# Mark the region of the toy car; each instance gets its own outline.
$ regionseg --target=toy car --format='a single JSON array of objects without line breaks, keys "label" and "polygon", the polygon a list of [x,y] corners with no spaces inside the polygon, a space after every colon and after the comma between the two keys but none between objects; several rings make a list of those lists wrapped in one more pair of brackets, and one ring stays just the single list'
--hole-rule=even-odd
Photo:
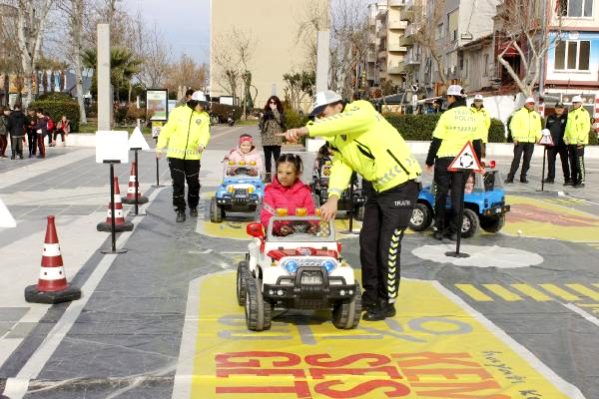
[{"label": "toy car", "polygon": [[[353,214],[357,220],[363,220],[364,216],[364,205],[366,201],[366,197],[362,188],[361,180],[354,172],[351,182],[352,188],[344,191],[338,202],[338,210],[347,212],[353,209]],[[332,164],[331,159],[326,159],[318,162],[318,165],[314,168],[313,173],[311,187],[314,194],[314,201],[316,206],[323,205],[328,199],[328,187]]]},{"label": "toy car", "polygon": [[255,239],[250,244],[246,260],[239,263],[237,271],[237,300],[239,305],[245,307],[246,324],[249,330],[260,331],[269,329],[274,308],[315,309],[332,309],[332,322],[338,329],[353,329],[359,324],[361,309],[361,296],[360,285],[355,280],[353,269],[343,259],[340,254],[341,246],[335,240],[334,221],[324,222],[319,216],[273,216],[265,233],[263,227],[259,222],[247,225],[247,233]]},{"label": "toy car", "polygon": [[[496,169],[487,169],[483,174],[475,173],[474,181],[470,181],[471,188],[466,190],[464,197],[464,215],[461,236],[466,238],[474,236],[480,228],[491,233],[495,233],[501,230],[505,223],[505,214],[510,211],[510,206],[505,204],[505,192],[501,185],[501,180]],[[424,231],[430,226],[435,216],[434,212],[435,194],[430,185],[421,190],[409,224],[410,228],[415,231]],[[450,197],[447,201],[447,209],[451,208]]]},{"label": "toy car", "polygon": [[259,207],[264,195],[264,184],[261,179],[260,172],[255,164],[247,164],[243,161],[238,163],[232,162],[226,162],[224,170],[224,178],[222,183],[217,190],[215,196],[211,199],[210,210],[210,220],[214,223],[220,223],[225,217],[227,212],[255,212]]}]

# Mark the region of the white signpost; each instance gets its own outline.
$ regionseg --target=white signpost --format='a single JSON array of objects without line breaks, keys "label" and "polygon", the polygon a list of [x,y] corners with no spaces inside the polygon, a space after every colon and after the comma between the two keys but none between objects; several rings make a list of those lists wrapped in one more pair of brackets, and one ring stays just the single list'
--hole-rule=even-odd
[{"label": "white signpost", "polygon": [[0,198],[0,228],[12,228],[16,227],[16,222],[15,220],[8,209],[5,205],[3,201]]}]

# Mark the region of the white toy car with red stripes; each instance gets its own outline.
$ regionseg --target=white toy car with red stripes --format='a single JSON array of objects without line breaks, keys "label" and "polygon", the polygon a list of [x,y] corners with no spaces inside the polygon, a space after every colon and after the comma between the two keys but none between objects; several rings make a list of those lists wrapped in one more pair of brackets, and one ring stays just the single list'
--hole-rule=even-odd
[{"label": "white toy car with red stripes", "polygon": [[305,210],[298,210],[298,216],[286,216],[284,210],[277,210],[277,216],[272,217],[265,232],[261,223],[252,223],[247,226],[247,233],[254,238],[245,260],[239,263],[237,273],[237,298],[239,305],[245,307],[246,322],[248,329],[256,331],[269,330],[275,309],[331,309],[333,325],[340,329],[349,329],[356,328],[359,322],[361,313],[361,293],[359,284],[355,280],[354,271],[341,256],[341,246],[335,239],[334,222],[323,221],[319,216],[305,216]]}]

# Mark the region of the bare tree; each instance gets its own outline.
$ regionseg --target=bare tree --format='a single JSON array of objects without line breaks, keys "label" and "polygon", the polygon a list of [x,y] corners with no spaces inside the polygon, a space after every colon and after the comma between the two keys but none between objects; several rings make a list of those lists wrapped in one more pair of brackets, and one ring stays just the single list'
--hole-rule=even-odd
[{"label": "bare tree", "polygon": [[31,102],[33,95],[33,84],[32,80],[35,64],[40,52],[41,43],[48,13],[53,3],[53,0],[18,0],[17,13],[17,34],[22,66],[27,92],[27,104]]},{"label": "bare tree", "polygon": [[304,5],[296,17],[297,25],[295,37],[296,43],[303,46],[305,53],[306,60],[305,65],[299,65],[301,69],[309,71],[316,71],[317,57],[317,36],[319,31],[329,30],[329,9],[326,7],[328,2],[323,2],[320,0],[311,0],[302,4]]},{"label": "bare tree", "polygon": [[[544,22],[551,17],[551,6],[546,10],[541,2],[546,0],[506,0],[498,6],[497,19],[498,34],[496,38],[500,44],[500,52],[498,56],[498,60],[518,87],[521,93],[527,97],[532,95],[535,87],[539,82],[543,60],[548,50],[554,46],[561,36],[561,12],[556,13],[557,26],[552,27],[553,35],[549,35],[548,29],[550,24]],[[506,54],[514,50],[518,53],[520,61],[520,71],[508,61]],[[557,2],[557,8],[561,6],[562,2]]]},{"label": "bare tree", "polygon": [[165,84],[170,65],[169,61],[172,57],[172,51],[170,46],[164,40],[163,35],[155,22],[150,30],[147,30],[139,15],[136,22],[137,27],[136,32],[137,51],[142,59],[141,71],[138,76],[140,83],[147,88],[160,88]]},{"label": "bare tree", "polygon": [[17,31],[17,12],[16,8],[5,5],[0,14],[0,73],[2,73],[4,94],[4,105],[8,106],[9,102],[10,78],[12,74],[22,75],[22,66],[20,60],[20,55],[18,45],[15,39]]},{"label": "bare tree", "polygon": [[438,30],[444,19],[445,13],[446,0],[415,0],[414,7],[414,31],[413,36],[414,42],[420,45],[431,57],[435,62],[438,72],[438,78],[443,85],[447,85],[448,80],[445,72],[443,60],[445,51],[446,39]]},{"label": "bare tree", "polygon": [[360,80],[359,72],[361,66],[365,65],[368,49],[368,19],[367,8],[361,1],[347,0],[337,0],[332,13],[332,31],[331,62],[331,89],[340,91],[345,98],[353,98],[359,88]]},{"label": "bare tree", "polygon": [[170,66],[165,84],[168,90],[174,92],[179,92],[181,87],[192,87],[197,90],[200,89],[205,89],[208,74],[208,70],[205,64],[198,65],[190,56],[183,54],[177,63]]}]

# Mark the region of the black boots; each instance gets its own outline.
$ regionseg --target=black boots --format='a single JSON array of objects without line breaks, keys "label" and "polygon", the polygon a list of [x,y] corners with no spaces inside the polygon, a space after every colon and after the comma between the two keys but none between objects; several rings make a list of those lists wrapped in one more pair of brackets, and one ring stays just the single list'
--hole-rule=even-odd
[{"label": "black boots", "polygon": [[192,218],[198,217],[198,213],[197,208],[194,208],[190,209],[190,217],[194,217]]},{"label": "black boots", "polygon": [[181,223],[185,222],[186,218],[185,212],[183,211],[179,211],[177,212],[176,221],[177,223]]},{"label": "black boots", "polygon": [[392,317],[395,316],[396,312],[394,304],[390,303],[386,300],[379,300],[375,306],[369,308],[363,316],[363,320],[368,321],[379,321],[383,320],[388,317]]}]

